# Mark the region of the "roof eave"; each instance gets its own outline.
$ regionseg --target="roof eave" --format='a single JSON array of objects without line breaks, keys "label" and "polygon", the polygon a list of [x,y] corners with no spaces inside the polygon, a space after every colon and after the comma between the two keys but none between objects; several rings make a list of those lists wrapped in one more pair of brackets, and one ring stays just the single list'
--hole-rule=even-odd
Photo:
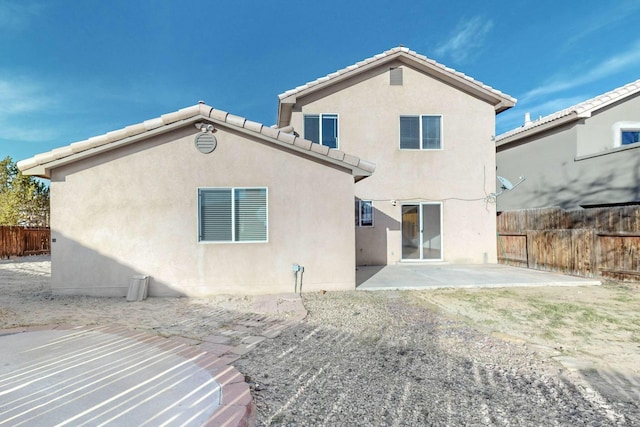
[{"label": "roof eave", "polygon": [[[307,84],[279,95],[279,98],[281,103],[292,98],[295,104],[295,99],[304,97],[321,89],[339,83],[352,77],[352,76],[361,74],[367,71],[385,64],[394,60],[402,56],[404,52],[398,51],[380,58],[368,61],[362,64],[358,63],[325,76]],[[297,90],[305,86],[309,86],[301,90]]]},{"label": "roof eave", "polygon": [[359,175],[355,175],[354,173],[354,182],[356,183],[372,175],[371,173],[366,173],[368,174]]},{"label": "roof eave", "polygon": [[400,49],[390,54],[370,61],[360,65],[358,63],[307,84],[309,86],[301,90],[293,89],[279,95],[278,120],[278,126],[282,127],[290,125],[290,112],[297,100],[324,88],[337,84],[343,81],[398,59],[403,64],[411,66],[461,90],[471,94],[493,105],[497,114],[514,106],[518,100],[508,95],[494,89],[487,88],[467,76],[459,75],[434,61],[424,60]]},{"label": "roof eave", "polygon": [[496,143],[496,147],[500,147],[549,130],[567,123],[578,120],[584,117],[584,115],[577,114],[575,111],[565,116],[549,122],[536,126],[530,128],[498,140]]},{"label": "roof eave", "polygon": [[40,165],[36,165],[36,166],[28,168],[24,170],[21,170],[21,173],[26,176],[33,176],[45,179],[50,179],[50,170],[46,169],[44,166]]},{"label": "roof eave", "polygon": [[471,94],[493,105],[497,113],[504,111],[514,106],[517,100],[505,94],[500,95],[498,90],[495,92],[485,88],[476,83],[454,73],[449,72],[434,63],[417,59],[406,55],[401,55],[398,59],[407,65],[411,65],[426,73],[443,81],[463,91]]},{"label": "roof eave", "polygon": [[[52,169],[66,165],[80,160],[135,143],[135,142],[168,132],[178,128],[194,124],[199,121],[206,121],[220,127],[227,128],[248,136],[253,137],[294,152],[349,171],[358,180],[370,176],[376,166],[356,157],[350,156],[339,150],[331,150],[290,134],[274,129],[266,129],[260,125],[263,130],[259,132],[230,122],[228,113],[218,112],[224,120],[211,115],[212,108],[208,115],[201,112],[178,121],[125,138],[87,148],[77,152],[73,152],[73,145],[54,150],[54,152],[45,153],[41,156],[55,156],[55,152],[69,154],[49,161],[42,161],[32,165],[27,164],[23,171],[24,174],[50,179]],[[247,121],[237,117],[244,123]]]},{"label": "roof eave", "polygon": [[495,114],[499,114],[515,106],[517,101],[513,100],[504,100],[495,105]]},{"label": "roof eave", "polygon": [[[28,175],[37,176],[41,178],[51,179],[51,170],[74,162],[82,159],[113,150],[117,148],[125,146],[147,138],[162,134],[195,122],[199,120],[208,119],[206,116],[200,114],[176,122],[135,135],[101,145],[96,146],[64,157],[30,167],[21,170],[24,175]],[[69,147],[62,147],[63,150]]]},{"label": "roof eave", "polygon": [[289,126],[291,123],[292,111],[297,99],[296,96],[290,96],[278,101],[278,117],[277,124],[278,128]]},{"label": "roof eave", "polygon": [[[345,169],[349,169],[354,177],[362,177],[361,179],[371,175],[373,171],[368,170],[358,166],[361,163],[369,163],[360,159],[354,158],[338,150],[327,150],[331,153],[328,155],[313,150],[311,146],[319,146],[309,141],[287,133],[285,138],[268,136],[261,133],[257,133],[243,127],[233,126],[234,130],[248,136],[252,136],[259,139],[290,150],[295,152],[339,167]],[[215,125],[229,127],[227,122],[211,117],[202,116],[200,119],[209,121]],[[279,135],[283,133],[274,128],[274,131]],[[354,159],[353,164],[348,162]],[[376,168],[372,166],[368,169]]]}]

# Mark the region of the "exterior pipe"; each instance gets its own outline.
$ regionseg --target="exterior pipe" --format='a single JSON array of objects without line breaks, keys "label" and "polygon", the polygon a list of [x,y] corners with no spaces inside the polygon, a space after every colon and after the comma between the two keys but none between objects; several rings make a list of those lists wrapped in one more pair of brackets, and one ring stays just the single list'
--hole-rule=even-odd
[{"label": "exterior pipe", "polygon": [[302,291],[302,279],[304,271],[304,267],[299,265],[300,264],[292,264],[292,269],[294,277],[294,293],[298,293],[298,272],[300,272],[300,294]]}]

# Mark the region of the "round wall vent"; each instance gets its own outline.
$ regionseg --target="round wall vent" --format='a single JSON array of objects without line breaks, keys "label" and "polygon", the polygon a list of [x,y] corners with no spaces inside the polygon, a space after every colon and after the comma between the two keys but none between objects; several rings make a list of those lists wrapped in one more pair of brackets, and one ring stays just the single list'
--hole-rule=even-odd
[{"label": "round wall vent", "polygon": [[212,134],[207,132],[208,133],[202,133],[198,134],[195,138],[195,146],[200,152],[204,154],[208,154],[214,151],[217,145],[217,141],[216,137]]}]

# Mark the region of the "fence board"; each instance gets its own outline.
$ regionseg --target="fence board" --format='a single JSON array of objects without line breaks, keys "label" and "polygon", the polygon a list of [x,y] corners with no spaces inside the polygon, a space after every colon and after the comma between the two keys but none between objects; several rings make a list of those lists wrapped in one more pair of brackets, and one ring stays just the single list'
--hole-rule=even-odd
[{"label": "fence board", "polygon": [[621,280],[637,280],[640,273],[638,258],[640,254],[640,236],[636,235],[621,235],[603,234],[598,236],[599,241],[598,247],[597,268],[601,275]]},{"label": "fence board", "polygon": [[545,230],[566,228],[564,225],[564,210],[557,207],[552,207],[550,208],[532,209],[527,211],[526,230]]},{"label": "fence board", "polygon": [[498,223],[497,224],[498,230],[504,233],[523,233],[527,230],[526,225],[527,211],[510,211],[499,213],[497,219]]},{"label": "fence board", "polygon": [[50,253],[50,229],[46,227],[30,227],[8,226],[0,226],[0,258],[8,258],[12,256],[21,256],[41,254],[46,254]]},{"label": "fence board", "polygon": [[591,214],[585,210],[572,210],[565,212],[565,224],[568,229],[573,229],[592,228],[589,226],[585,225],[585,223],[589,223],[591,221],[590,216]]},{"label": "fence board", "polygon": [[528,263],[526,246],[526,241],[527,237],[526,234],[503,234],[498,236],[498,258],[501,263],[521,267],[528,267]]},{"label": "fence board", "polygon": [[571,234],[570,230],[532,230],[527,232],[527,247],[529,263],[530,268],[549,271],[566,272],[570,272],[572,268],[572,261],[571,256],[572,252],[571,243]]},{"label": "fence board", "polygon": [[640,209],[632,206],[628,206],[621,208],[621,219],[620,217],[621,225],[621,231],[634,232],[640,232]]},{"label": "fence board", "polygon": [[584,277],[592,277],[597,274],[594,267],[595,263],[595,254],[593,249],[595,240],[595,231],[588,229],[575,229],[571,231],[572,251],[572,259],[573,265],[569,272]]},{"label": "fence board", "polygon": [[[502,212],[497,220],[499,251],[498,258],[499,262],[513,264],[512,260],[528,260],[518,265],[542,270],[555,271],[587,277],[601,276],[624,280],[640,280],[640,206],[624,206],[567,211],[557,208],[536,209]],[[518,238],[517,235],[526,235],[526,238]]]}]

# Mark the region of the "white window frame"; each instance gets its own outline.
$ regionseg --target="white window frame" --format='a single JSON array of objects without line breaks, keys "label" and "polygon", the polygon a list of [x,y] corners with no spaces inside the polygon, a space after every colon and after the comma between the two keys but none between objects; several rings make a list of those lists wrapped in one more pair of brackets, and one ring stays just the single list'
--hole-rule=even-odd
[{"label": "white window frame", "polygon": [[[375,222],[374,219],[374,208],[373,201],[369,200],[364,200],[356,199],[357,207],[357,227],[363,227],[365,228],[374,227]],[[369,204],[371,209],[371,224],[363,224],[362,216],[362,212],[363,204]]]},{"label": "white window frame", "polygon": [[336,141],[336,145],[335,149],[340,149],[340,129],[339,131],[340,123],[339,113],[305,113],[303,116],[303,134],[306,139],[306,129],[304,127],[307,117],[312,116],[318,116],[319,126],[319,141],[317,142],[320,146],[325,144],[322,144],[323,138],[323,130],[322,121],[324,116],[335,116],[336,124],[336,128],[335,126],[336,133],[335,137]]},{"label": "white window frame", "polygon": [[614,148],[625,147],[635,147],[637,143],[629,144],[622,144],[622,132],[640,132],[640,122],[622,121],[621,122],[617,122],[612,126],[614,141]]},{"label": "white window frame", "polygon": [[[398,141],[400,150],[407,151],[440,151],[444,149],[444,120],[442,114],[422,114],[418,115],[414,114],[400,114],[398,121]],[[419,148],[402,148],[402,142],[401,119],[407,117],[411,117],[418,118],[419,128]],[[422,148],[423,140],[423,117],[439,117],[440,133],[440,143],[438,148]]]},{"label": "white window frame", "polygon": [[[269,243],[269,191],[268,187],[198,187],[197,192],[197,235],[198,243],[207,244],[242,244]],[[229,190],[231,193],[231,240],[202,240],[201,229],[202,220],[201,213],[201,192],[207,190]],[[236,240],[236,222],[235,213],[236,190],[265,190],[265,240]]]},{"label": "white window frame", "polygon": [[[408,201],[401,204],[401,207],[408,206],[418,206],[418,226],[421,230],[419,232],[419,258],[415,259],[409,258],[403,258],[402,245],[400,249],[401,259],[402,262],[440,262],[444,261],[445,248],[444,229],[444,202],[410,202]],[[424,230],[423,226],[424,216],[423,205],[439,206],[440,224],[440,258],[424,258]],[[401,212],[401,231],[402,229],[402,210]]]}]

